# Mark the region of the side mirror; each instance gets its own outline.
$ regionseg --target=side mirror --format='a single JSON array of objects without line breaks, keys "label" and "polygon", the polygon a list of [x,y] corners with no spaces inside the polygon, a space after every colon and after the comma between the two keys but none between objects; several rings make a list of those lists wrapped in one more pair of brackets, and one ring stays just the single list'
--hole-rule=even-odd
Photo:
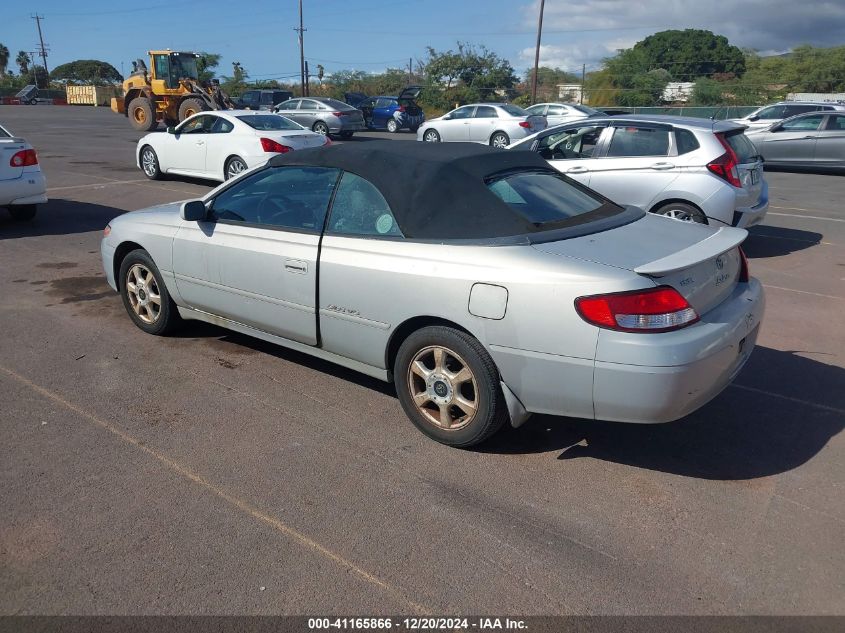
[{"label": "side mirror", "polygon": [[174,126],[168,126],[166,129],[167,133],[175,135],[176,133],[176,127]]},{"label": "side mirror", "polygon": [[759,116],[755,115],[748,117],[748,120],[754,122],[752,121],[757,121],[759,118]]},{"label": "side mirror", "polygon": [[777,125],[773,125],[769,130],[771,132],[775,132],[782,131],[784,127],[780,124],[775,124]]},{"label": "side mirror", "polygon": [[206,219],[207,215],[207,210],[205,204],[200,200],[191,200],[185,202],[181,205],[180,214],[181,218],[186,221],[201,221]]},{"label": "side mirror", "polygon": [[446,114],[441,117],[441,120],[449,120],[453,117],[449,114]]}]

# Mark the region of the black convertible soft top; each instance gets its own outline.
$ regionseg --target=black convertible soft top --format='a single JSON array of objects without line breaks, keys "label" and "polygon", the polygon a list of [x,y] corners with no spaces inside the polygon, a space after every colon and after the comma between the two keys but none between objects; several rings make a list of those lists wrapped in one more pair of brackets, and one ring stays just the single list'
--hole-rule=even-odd
[{"label": "black convertible soft top", "polygon": [[297,165],[339,168],[356,174],[373,183],[385,197],[404,236],[408,238],[428,240],[480,239],[523,235],[549,229],[530,222],[488,189],[485,179],[498,173],[520,170],[539,170],[558,174],[535,152],[503,150],[472,143],[433,143],[385,141],[340,144],[327,147],[301,150],[273,157],[267,166]]}]

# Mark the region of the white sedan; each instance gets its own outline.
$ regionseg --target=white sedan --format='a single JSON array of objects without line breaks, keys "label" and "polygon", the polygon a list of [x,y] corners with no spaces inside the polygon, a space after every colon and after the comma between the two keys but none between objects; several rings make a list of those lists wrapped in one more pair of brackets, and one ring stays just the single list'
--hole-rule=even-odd
[{"label": "white sedan", "polygon": [[33,147],[23,139],[12,135],[8,130],[0,126],[0,206],[6,206],[14,220],[29,220],[35,216],[37,204],[47,203],[46,182],[38,161],[37,155]]},{"label": "white sedan", "polygon": [[233,110],[222,112],[202,112],[189,117],[177,127],[169,127],[166,133],[149,133],[137,143],[136,157],[137,165],[149,179],[159,179],[166,173],[225,181],[250,169],[262,166],[273,156],[291,151],[330,144],[328,137],[315,133],[280,115],[246,110]]}]

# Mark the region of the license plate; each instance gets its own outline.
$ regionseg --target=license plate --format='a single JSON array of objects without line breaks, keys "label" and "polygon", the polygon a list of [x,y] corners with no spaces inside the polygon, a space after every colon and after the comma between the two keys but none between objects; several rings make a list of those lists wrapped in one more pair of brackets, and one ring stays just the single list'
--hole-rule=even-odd
[{"label": "license plate", "polygon": [[755,169],[751,171],[751,184],[754,185],[758,184],[760,176],[759,171],[758,169]]}]

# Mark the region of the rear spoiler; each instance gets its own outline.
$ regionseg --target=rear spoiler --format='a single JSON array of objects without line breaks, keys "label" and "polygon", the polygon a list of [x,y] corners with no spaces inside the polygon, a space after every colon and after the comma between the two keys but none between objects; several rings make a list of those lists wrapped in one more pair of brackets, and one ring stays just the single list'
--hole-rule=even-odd
[{"label": "rear spoiler", "polygon": [[701,262],[718,256],[738,246],[746,239],[748,232],[744,229],[729,227],[722,227],[705,239],[691,246],[665,257],[640,266],[634,269],[635,273],[648,276],[658,276],[691,267]]}]

